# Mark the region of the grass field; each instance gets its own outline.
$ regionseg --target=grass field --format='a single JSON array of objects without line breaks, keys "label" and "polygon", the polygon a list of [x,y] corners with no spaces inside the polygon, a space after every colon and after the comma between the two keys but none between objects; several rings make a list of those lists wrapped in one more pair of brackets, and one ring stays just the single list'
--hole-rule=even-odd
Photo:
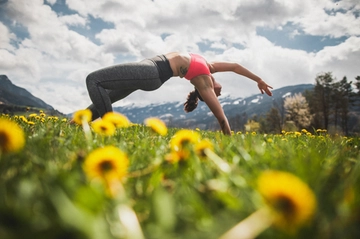
[{"label": "grass field", "polygon": [[291,132],[284,132],[279,135],[237,132],[230,137],[217,132],[194,130],[168,129],[155,120],[143,125],[134,125],[118,121],[116,127],[108,121],[95,124],[69,124],[66,119],[48,116],[40,113],[24,116],[0,116],[0,238],[8,239],[17,238],[75,238],[92,238],[96,239],[119,238],[176,239],[246,238],[245,233],[257,238],[360,238],[360,173],[359,138],[350,138],[327,134],[326,130]]}]

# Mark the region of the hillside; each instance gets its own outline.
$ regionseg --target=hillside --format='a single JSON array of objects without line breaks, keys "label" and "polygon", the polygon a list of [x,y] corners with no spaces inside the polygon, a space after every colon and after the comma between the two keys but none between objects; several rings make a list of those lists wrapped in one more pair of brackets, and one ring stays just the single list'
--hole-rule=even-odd
[{"label": "hillside", "polygon": [[[199,102],[197,109],[190,113],[185,113],[183,109],[183,102],[169,102],[160,104],[150,104],[146,106],[138,107],[134,105],[123,107],[114,107],[114,111],[120,112],[125,115],[134,123],[143,123],[146,118],[151,117],[157,117],[163,120],[170,127],[196,128],[205,129],[218,129],[218,123],[204,102]],[[245,98],[220,97],[219,100],[224,109],[225,113],[230,121],[233,119],[244,115],[249,118],[255,115],[265,115],[274,104],[281,101],[284,97],[289,96],[309,90],[315,86],[311,84],[302,84],[300,85],[289,86],[273,90],[272,98],[266,95],[258,94]],[[39,108],[47,111],[47,114],[56,115],[63,115],[52,107],[26,90],[13,84],[6,75],[0,75],[0,112],[5,113],[11,113],[29,111],[28,108],[30,108],[30,112],[37,112]]]},{"label": "hillside", "polygon": [[[158,117],[167,123],[167,125],[175,127],[181,127],[207,129],[217,128],[218,127],[215,119],[209,109],[204,102],[199,102],[197,109],[190,113],[185,113],[183,109],[183,102],[171,102],[173,103],[153,104],[142,107],[137,107],[133,105],[124,107],[115,107],[114,110],[127,116],[133,123],[142,123],[147,117]],[[219,100],[224,109],[225,113],[229,119],[241,115],[245,114],[249,117],[256,115],[262,115],[267,113],[274,103],[288,96],[303,92],[307,90],[313,89],[314,85],[310,84],[300,84],[302,85],[289,86],[273,90],[273,96],[271,97],[260,94],[245,98],[240,98],[220,97]]]},{"label": "hillside", "polygon": [[38,112],[39,108],[43,110],[49,114],[54,115],[63,115],[63,114],[54,109],[52,106],[46,103],[42,100],[36,97],[29,92],[25,89],[17,86],[12,83],[6,75],[0,75],[0,113],[11,113],[28,111],[29,112]]}]

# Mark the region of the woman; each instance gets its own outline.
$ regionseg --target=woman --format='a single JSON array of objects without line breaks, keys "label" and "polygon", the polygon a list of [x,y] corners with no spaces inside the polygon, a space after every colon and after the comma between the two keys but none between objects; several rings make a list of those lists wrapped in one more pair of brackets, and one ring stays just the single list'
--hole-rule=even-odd
[{"label": "woman", "polygon": [[198,97],[206,103],[217,119],[224,134],[230,134],[231,130],[228,121],[220,104],[217,98],[221,92],[221,85],[216,82],[212,74],[216,72],[221,72],[230,71],[244,76],[257,82],[259,88],[262,93],[266,93],[270,96],[272,87],[267,84],[259,77],[237,63],[225,62],[213,62],[209,63],[200,55],[189,53],[184,54],[182,53],[174,52],[144,60],[140,62],[120,64],[98,70],[88,75],[86,82],[88,91],[93,104],[88,107],[93,112],[93,120],[104,115],[106,113],[112,111],[112,103],[124,98],[134,91],[139,90],[151,91],[159,88],[165,82],[172,77],[178,77],[187,79],[195,86],[195,90],[189,94],[187,101],[184,105],[184,111],[189,112],[196,108]]}]

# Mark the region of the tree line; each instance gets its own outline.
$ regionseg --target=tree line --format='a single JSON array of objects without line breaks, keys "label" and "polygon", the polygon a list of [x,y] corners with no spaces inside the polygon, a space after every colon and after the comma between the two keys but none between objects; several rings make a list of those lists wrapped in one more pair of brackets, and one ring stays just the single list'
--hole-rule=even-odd
[{"label": "tree line", "polygon": [[246,114],[240,115],[235,118],[228,119],[234,130],[257,131],[263,133],[281,133],[282,130],[289,131],[298,131],[305,129],[310,132],[320,129],[326,130],[330,133],[335,133],[345,135],[355,135],[360,133],[360,76],[355,77],[355,81],[349,81],[345,75],[339,82],[330,72],[317,75],[314,88],[311,90],[307,90],[302,94],[296,94],[292,96],[275,100],[270,110],[264,116],[255,116],[248,118]]}]

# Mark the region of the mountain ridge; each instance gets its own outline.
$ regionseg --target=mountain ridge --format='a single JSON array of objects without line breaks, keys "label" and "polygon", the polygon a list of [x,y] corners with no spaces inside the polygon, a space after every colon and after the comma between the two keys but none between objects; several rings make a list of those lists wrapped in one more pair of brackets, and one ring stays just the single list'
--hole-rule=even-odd
[{"label": "mountain ridge", "polygon": [[50,110],[54,110],[54,108],[46,103],[42,100],[36,97],[30,93],[30,92],[23,88],[14,85],[6,75],[0,75],[0,100],[3,104],[21,106],[36,107]]},{"label": "mountain ridge", "polygon": [[[199,101],[198,107],[193,112],[185,113],[183,109],[183,102],[172,102],[157,104],[150,104],[146,106],[139,106],[139,107],[132,105],[130,106],[114,107],[114,111],[121,113],[128,117],[131,122],[136,123],[143,123],[146,118],[153,117],[157,117],[163,120],[168,126],[173,127],[199,128],[202,129],[213,129],[217,127],[218,123],[205,103]],[[228,119],[238,117],[245,114],[249,117],[256,115],[260,116],[266,114],[276,102],[281,100],[286,97],[294,95],[298,93],[302,93],[307,90],[312,90],[315,86],[312,84],[300,84],[298,85],[288,86],[273,90],[273,96],[269,96],[261,94],[256,94],[252,96],[244,98],[219,97],[219,101],[223,108]]]},{"label": "mountain ridge", "polygon": [[[113,107],[114,111],[124,114],[132,123],[143,123],[146,118],[153,117],[161,118],[169,127],[209,129],[217,129],[218,125],[217,120],[204,102],[199,101],[198,107],[192,112],[186,114],[183,108],[184,102],[176,102],[154,103],[144,106],[137,106],[133,104],[128,106]],[[273,95],[271,97],[264,94],[256,94],[249,97],[242,98],[242,97],[233,98],[229,96],[225,96],[219,97],[219,101],[223,108],[226,115],[230,122],[239,120],[239,118],[250,118],[255,115],[259,116],[264,115],[278,102],[282,102],[283,98],[315,88],[313,84],[300,84],[298,85],[286,86],[272,91]],[[6,75],[0,75],[0,112],[4,113],[26,111],[28,107],[35,108],[30,111],[37,112],[38,108],[47,110],[49,114],[64,115],[53,108],[42,100],[34,96],[26,90],[13,84]],[[73,114],[68,114],[69,119]]]}]

